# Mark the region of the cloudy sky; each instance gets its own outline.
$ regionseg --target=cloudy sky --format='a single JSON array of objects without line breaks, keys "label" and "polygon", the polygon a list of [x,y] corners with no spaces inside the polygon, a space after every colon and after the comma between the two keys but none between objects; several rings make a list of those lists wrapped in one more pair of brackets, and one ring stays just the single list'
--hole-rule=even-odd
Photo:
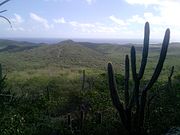
[{"label": "cloudy sky", "polygon": [[151,31],[151,38],[158,39],[162,39],[166,28],[170,28],[171,32],[171,39],[180,41],[180,1],[178,0],[12,0],[1,7],[0,6],[1,10],[7,9],[7,12],[0,14],[9,18],[12,23],[13,28],[12,29],[4,19],[0,19],[0,38],[9,37],[44,37],[69,38],[143,38],[143,33],[144,23],[149,20]]}]

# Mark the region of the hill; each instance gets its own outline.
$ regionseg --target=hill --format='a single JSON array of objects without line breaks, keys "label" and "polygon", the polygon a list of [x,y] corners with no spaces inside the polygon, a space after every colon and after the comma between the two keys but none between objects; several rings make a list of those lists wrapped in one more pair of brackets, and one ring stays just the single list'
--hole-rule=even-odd
[{"label": "hill", "polygon": [[[115,68],[120,68],[120,66],[124,66],[124,59],[125,55],[130,53],[131,44],[122,45],[105,43],[98,43],[80,42],[76,42],[69,40],[64,41],[54,44],[41,44],[25,42],[14,41],[8,40],[0,40],[0,61],[8,71],[20,71],[30,69],[39,69],[51,67],[64,68],[81,68],[86,67],[96,69],[104,69],[107,63],[110,61],[112,62]],[[171,43],[169,49],[167,59],[167,68],[169,68],[172,64],[180,68],[179,64],[180,60],[176,58],[180,55],[180,43]],[[153,69],[158,58],[160,49],[160,44],[154,45],[150,45],[150,52],[148,60],[149,60],[148,67]],[[138,58],[137,59],[137,64],[141,57],[142,45],[133,44],[136,46],[137,54]],[[177,61],[173,64],[174,60]]]},{"label": "hill", "polygon": [[55,44],[51,45],[43,44],[45,45],[39,44],[27,43],[27,45],[24,44],[24,42],[3,41],[0,45],[4,47],[0,49],[0,62],[9,70],[22,70],[34,68],[44,68],[49,66],[64,67],[94,67],[92,68],[103,67],[108,62],[108,58],[102,53],[101,52],[91,48],[84,46],[83,45],[76,42],[71,41],[65,41]]},{"label": "hill", "polygon": [[39,44],[28,42],[22,41],[24,42],[10,40],[0,39],[0,52],[7,52],[5,51],[10,52],[15,52],[19,51],[28,50],[36,47],[40,45],[44,45],[43,44]]}]

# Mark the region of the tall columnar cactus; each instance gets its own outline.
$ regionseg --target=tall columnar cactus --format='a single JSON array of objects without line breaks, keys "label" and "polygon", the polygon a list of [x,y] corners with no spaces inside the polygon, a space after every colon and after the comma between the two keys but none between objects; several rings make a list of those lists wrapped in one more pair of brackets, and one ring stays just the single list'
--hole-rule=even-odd
[{"label": "tall columnar cactus", "polygon": [[[162,69],[164,61],[165,60],[168,48],[170,36],[170,30],[168,29],[166,30],[161,50],[159,59],[153,74],[151,78],[145,87],[141,90],[140,91],[140,86],[142,78],[143,77],[147,62],[148,53],[149,47],[149,37],[150,31],[148,22],[147,21],[145,25],[144,38],[144,42],[142,54],[142,58],[140,67],[139,72],[137,72],[136,65],[136,50],[134,46],[131,47],[131,64],[132,76],[134,84],[133,91],[130,97],[129,84],[128,85],[129,80],[129,57],[130,56],[126,55],[125,62],[125,91],[125,106],[120,100],[117,92],[117,88],[113,68],[111,63],[108,63],[108,71],[109,85],[110,93],[113,104],[119,113],[122,122],[125,127],[129,133],[130,134],[134,134],[139,135],[143,134],[144,130],[144,123],[145,109],[147,97],[147,93],[150,88],[151,88],[158,78]],[[135,111],[132,111],[132,108],[134,108]]]}]

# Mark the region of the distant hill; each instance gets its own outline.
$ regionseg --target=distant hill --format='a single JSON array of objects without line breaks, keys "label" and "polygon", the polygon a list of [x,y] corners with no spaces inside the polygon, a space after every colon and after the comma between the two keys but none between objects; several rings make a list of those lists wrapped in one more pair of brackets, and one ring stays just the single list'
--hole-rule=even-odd
[{"label": "distant hill", "polygon": [[[124,58],[126,54],[130,54],[130,49],[133,44],[120,45],[116,44],[102,43],[78,42],[75,42],[71,40],[67,40],[54,44],[41,44],[26,42],[15,41],[9,40],[0,40],[0,64],[1,62],[8,71],[17,70],[35,69],[51,67],[62,67],[66,68],[81,67],[86,67],[93,68],[104,69],[107,63],[111,61],[115,67],[119,68],[119,66],[124,66]],[[157,45],[150,45],[150,55],[149,60],[158,58],[161,45],[159,44]],[[168,53],[171,56],[177,55],[176,56],[180,55],[180,43],[171,43]],[[137,52],[137,56],[141,56],[142,45],[135,44]],[[137,61],[142,57],[138,57]]]},{"label": "distant hill", "polygon": [[41,45],[43,44],[39,44],[28,42],[17,41],[9,40],[0,39],[0,52],[2,52],[6,51],[11,52],[22,51],[31,49]]},{"label": "distant hill", "polygon": [[7,41],[3,40],[5,41],[0,41],[0,47],[1,45],[0,54],[0,63],[4,64],[7,69],[12,70],[24,70],[28,68],[42,68],[50,66],[63,67],[67,68],[76,67],[88,67],[99,68],[100,66],[102,69],[109,60],[103,53],[99,51],[83,45],[77,42],[71,41],[69,40],[57,43],[57,44],[50,45],[44,44],[45,45],[40,44],[26,43],[25,42]]}]

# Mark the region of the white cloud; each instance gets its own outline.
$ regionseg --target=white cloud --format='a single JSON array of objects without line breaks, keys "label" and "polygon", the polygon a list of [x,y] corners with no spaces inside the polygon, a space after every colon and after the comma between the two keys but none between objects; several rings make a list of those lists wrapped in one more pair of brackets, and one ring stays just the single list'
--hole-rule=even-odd
[{"label": "white cloud", "polygon": [[13,31],[24,31],[26,30],[22,27],[13,27]]},{"label": "white cloud", "polygon": [[150,7],[155,10],[150,12],[145,9],[149,9],[147,8],[145,8],[144,13],[143,15],[133,15],[133,16],[128,18],[125,22],[133,23],[135,23],[130,25],[140,24],[144,24],[146,21],[150,22],[152,30],[151,31],[152,34],[151,35],[156,38],[162,36],[163,36],[165,30],[168,26],[171,29],[172,33],[172,38],[179,38],[180,22],[180,18],[178,17],[177,17],[180,12],[180,1],[178,0],[125,0],[128,4],[135,5],[135,4],[141,6]]},{"label": "white cloud", "polygon": [[45,27],[43,28],[49,29],[53,27],[53,25],[49,25],[48,21],[44,18],[40,16],[38,16],[38,15],[34,13],[30,13],[30,15],[31,19],[32,19],[37,22],[43,25]]},{"label": "white cloud", "polygon": [[14,16],[14,18],[10,19],[11,21],[12,22],[16,24],[20,24],[24,22],[24,20],[20,15],[15,13]]},{"label": "white cloud", "polygon": [[138,15],[134,15],[126,21],[129,21],[127,22],[133,23],[137,23],[144,24],[146,20]]},{"label": "white cloud", "polygon": [[61,24],[67,23],[66,22],[64,18],[64,17],[57,19],[53,19],[54,23]]},{"label": "white cloud", "polygon": [[123,28],[124,30],[124,27],[120,27],[122,28],[115,26],[113,26],[101,23],[95,22],[97,23],[83,23],[75,21],[72,21],[68,22],[69,24],[70,25],[75,29],[73,30],[79,31],[84,33],[99,34],[101,33],[102,34],[106,35],[115,34],[122,30]]},{"label": "white cloud", "polygon": [[93,0],[86,0],[86,1],[90,6],[93,2]]},{"label": "white cloud", "polygon": [[18,32],[22,32],[26,31],[23,27],[19,26],[13,26],[12,28],[8,28],[5,30],[9,31],[14,32],[12,31]]},{"label": "white cloud", "polygon": [[150,5],[155,5],[160,4],[161,1],[164,1],[162,0],[124,0],[128,3],[130,4],[134,4],[147,5],[145,6]]},{"label": "white cloud", "polygon": [[85,27],[87,28],[91,28],[95,27],[95,25],[90,23],[80,23],[76,21],[70,21],[69,24],[75,27],[83,27],[81,28]]},{"label": "white cloud", "polygon": [[146,5],[144,6],[155,5],[163,5],[169,3],[179,3],[179,0],[125,0],[126,2],[133,5],[133,4]]},{"label": "white cloud", "polygon": [[[70,2],[74,0],[72,0],[43,0],[46,2]],[[84,1],[90,5],[96,1],[97,0],[81,0]]]},{"label": "white cloud", "polygon": [[12,31],[22,31],[20,32],[25,31],[25,28],[23,26],[23,25],[25,21],[24,20],[21,16],[21,15],[14,13],[14,17],[12,18],[10,18],[10,20],[12,24],[12,28],[8,28],[5,30]]},{"label": "white cloud", "polygon": [[126,25],[127,25],[123,20],[118,18],[113,15],[112,15],[108,18],[111,20],[115,23],[119,25],[123,25],[121,26]]},{"label": "white cloud", "polygon": [[132,4],[136,4],[148,6],[153,6],[155,11],[159,13],[157,14],[156,12],[156,15],[151,12],[145,12],[143,16],[136,15],[129,19],[129,21],[139,22],[140,23],[144,20],[149,21],[151,24],[158,25],[175,26],[180,27],[180,18],[178,18],[176,13],[179,13],[180,11],[180,1],[176,0],[126,0],[127,3]]},{"label": "white cloud", "polygon": [[51,1],[56,2],[60,0],[58,0],[43,0],[47,2],[53,2]]}]

